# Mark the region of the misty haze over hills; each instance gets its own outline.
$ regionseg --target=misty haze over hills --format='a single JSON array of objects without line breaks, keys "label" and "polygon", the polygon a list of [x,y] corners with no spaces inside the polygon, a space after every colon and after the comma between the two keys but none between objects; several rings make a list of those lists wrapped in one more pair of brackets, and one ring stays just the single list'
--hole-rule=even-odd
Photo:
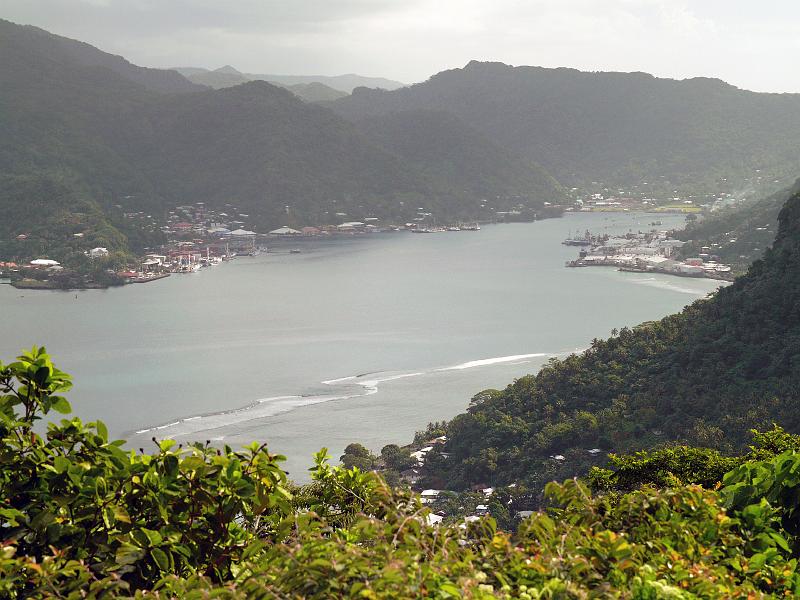
[{"label": "misty haze over hills", "polygon": [[[216,89],[226,88],[256,80],[267,81],[267,77],[252,76],[246,75],[229,66],[225,66],[212,71],[194,68],[174,69],[194,83]],[[307,102],[317,102],[332,101],[347,96],[347,92],[335,89],[317,81],[306,83],[286,84],[273,81],[268,82],[290,90],[297,96]]]},{"label": "misty haze over hills", "polygon": [[376,88],[388,90],[398,89],[407,85],[400,82],[378,77],[367,77],[354,74],[349,74],[334,76],[320,76],[278,75],[243,73],[228,64],[217,69],[212,70],[193,67],[180,67],[174,69],[191,81],[216,88],[227,87],[253,80],[261,80],[287,87],[316,84],[323,85],[346,95],[352,92],[354,88],[359,87]]}]

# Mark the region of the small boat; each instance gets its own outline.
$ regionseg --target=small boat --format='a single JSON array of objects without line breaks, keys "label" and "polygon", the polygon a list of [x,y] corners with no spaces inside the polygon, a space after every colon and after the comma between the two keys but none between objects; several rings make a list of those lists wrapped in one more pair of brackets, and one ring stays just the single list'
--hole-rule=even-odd
[{"label": "small boat", "polygon": [[301,250],[299,249],[290,249],[289,252],[291,254],[297,254],[301,253]]},{"label": "small boat", "polygon": [[570,246],[589,246],[593,244],[590,232],[587,230],[583,238],[572,237],[571,232],[567,239],[562,242],[563,245]]}]

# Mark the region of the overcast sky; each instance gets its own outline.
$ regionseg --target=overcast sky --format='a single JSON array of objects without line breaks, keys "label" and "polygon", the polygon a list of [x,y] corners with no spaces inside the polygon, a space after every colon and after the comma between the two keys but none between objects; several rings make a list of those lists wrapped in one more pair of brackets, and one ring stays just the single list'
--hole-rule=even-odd
[{"label": "overcast sky", "polygon": [[228,63],[245,72],[281,74],[333,74],[350,73],[387,77],[409,83],[420,81],[443,69],[463,66],[471,59],[500,61],[516,65],[565,66],[588,70],[645,71],[659,76],[681,78],[697,76],[718,77],[740,87],[759,91],[800,92],[800,2],[794,0],[471,0],[0,0],[0,17],[19,23],[33,24],[58,34],[83,40],[146,67],[197,66],[215,68]]}]

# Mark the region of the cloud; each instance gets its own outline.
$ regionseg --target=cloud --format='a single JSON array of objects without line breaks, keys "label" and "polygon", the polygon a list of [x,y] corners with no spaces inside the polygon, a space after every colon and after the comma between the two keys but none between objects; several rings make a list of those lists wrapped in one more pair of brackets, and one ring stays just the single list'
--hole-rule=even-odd
[{"label": "cloud", "polygon": [[409,82],[421,80],[442,69],[462,65],[473,59],[548,66],[567,66],[589,70],[639,70],[669,77],[716,76],[743,87],[761,90],[800,91],[800,74],[796,73],[791,60],[800,46],[795,24],[800,17],[800,4],[785,0],[774,0],[769,11],[743,0],[440,0],[3,0],[2,16],[83,40],[144,65],[165,67],[194,65],[210,67],[231,64],[244,71],[319,74],[354,72],[391,77]]}]

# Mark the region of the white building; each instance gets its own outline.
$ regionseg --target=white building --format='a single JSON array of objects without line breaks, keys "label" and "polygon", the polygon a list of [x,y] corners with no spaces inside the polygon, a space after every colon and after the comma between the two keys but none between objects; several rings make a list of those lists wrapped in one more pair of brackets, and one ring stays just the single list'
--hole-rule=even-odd
[{"label": "white building", "polygon": [[[257,235],[255,232],[239,228],[235,230],[230,233],[231,236],[238,238],[247,238],[254,237]],[[300,233],[295,230],[290,230],[296,233]]]},{"label": "white building", "polygon": [[275,230],[270,231],[269,234],[278,236],[295,235],[300,235],[301,232],[295,229],[285,226],[283,226]]},{"label": "white building", "polygon": [[30,262],[30,266],[37,268],[48,268],[58,266],[61,264],[57,261],[49,259],[35,259]]}]

